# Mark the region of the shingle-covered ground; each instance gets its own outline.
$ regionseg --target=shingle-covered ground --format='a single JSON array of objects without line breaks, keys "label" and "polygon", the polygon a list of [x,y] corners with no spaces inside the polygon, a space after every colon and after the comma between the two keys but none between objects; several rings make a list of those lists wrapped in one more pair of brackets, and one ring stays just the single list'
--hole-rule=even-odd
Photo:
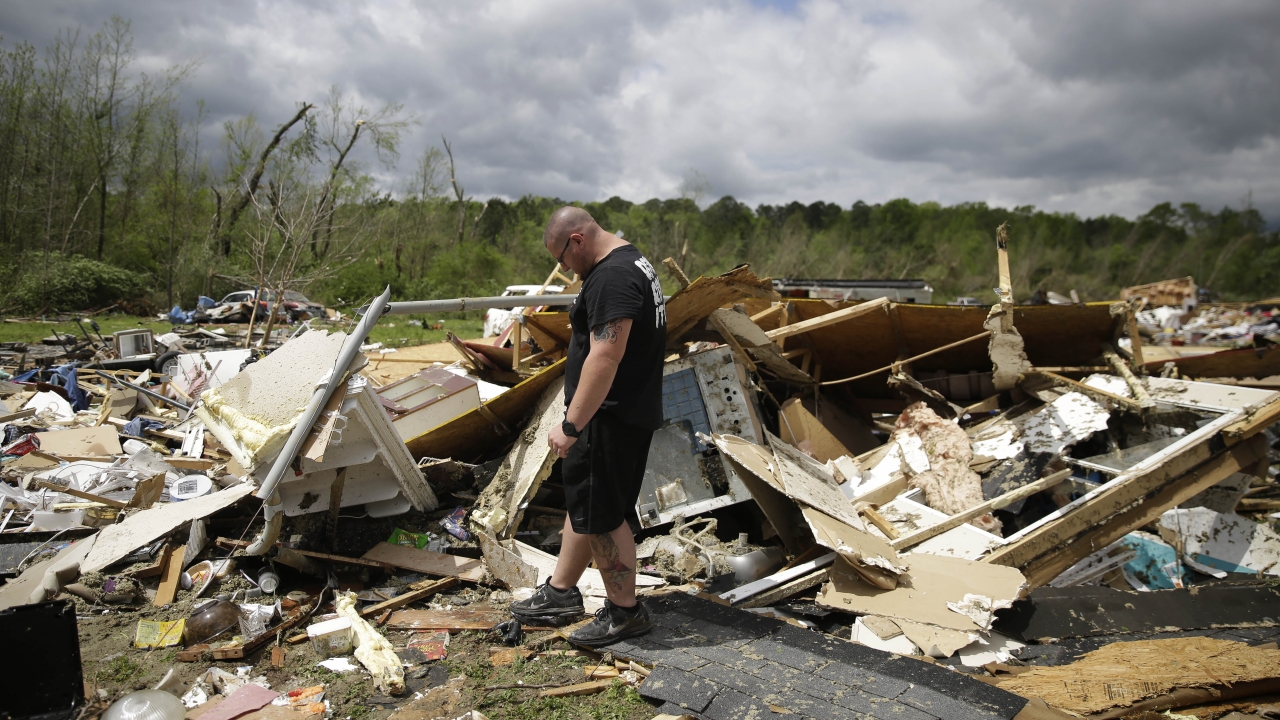
[{"label": "shingle-covered ground", "polygon": [[661,704],[660,712],[721,720],[761,718],[814,719],[875,718],[882,720],[953,720],[1012,718],[1025,706],[1027,700],[945,668],[880,651],[679,593],[645,599],[657,628],[649,635],[607,646],[616,656],[655,666],[640,690],[642,697]]}]

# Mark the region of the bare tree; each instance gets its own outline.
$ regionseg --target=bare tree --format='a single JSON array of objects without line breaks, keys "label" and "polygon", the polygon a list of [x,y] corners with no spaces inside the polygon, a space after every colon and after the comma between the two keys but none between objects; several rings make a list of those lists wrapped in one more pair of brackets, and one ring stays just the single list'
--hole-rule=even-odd
[{"label": "bare tree", "polygon": [[[403,105],[390,102],[374,113],[361,106],[351,107],[346,104],[340,91],[333,86],[326,101],[319,142],[330,154],[327,178],[322,187],[320,203],[328,218],[332,219],[339,194],[344,190],[359,190],[361,184],[356,165],[348,161],[351,152],[362,134],[369,138],[377,158],[386,167],[393,167],[399,156],[400,133],[417,120],[412,117],[400,117]],[[329,251],[333,230],[332,223],[316,228],[311,239],[311,248],[314,255],[321,258]]]},{"label": "bare tree", "polygon": [[215,215],[213,231],[217,239],[221,254],[225,257],[230,255],[232,242],[231,234],[244,210],[257,201],[256,195],[271,156],[281,144],[285,136],[292,127],[304,119],[315,106],[308,103],[303,103],[296,114],[279,128],[258,156],[257,161],[245,182],[237,187],[236,196],[231,200],[228,214],[224,221],[222,209],[223,201],[221,193],[216,190],[218,209]]},{"label": "bare tree", "polygon": [[272,293],[272,304],[264,338],[269,336],[286,292],[303,289],[317,281],[333,277],[359,255],[358,246],[363,234],[358,226],[344,227],[340,241],[333,244],[329,253],[318,259],[309,252],[311,239],[318,228],[332,227],[335,223],[330,205],[323,200],[323,190],[302,182],[279,183],[272,181],[265,196],[246,193],[253,220],[246,229],[247,242],[246,255],[248,263],[243,274],[221,276],[226,279],[255,286]]}]

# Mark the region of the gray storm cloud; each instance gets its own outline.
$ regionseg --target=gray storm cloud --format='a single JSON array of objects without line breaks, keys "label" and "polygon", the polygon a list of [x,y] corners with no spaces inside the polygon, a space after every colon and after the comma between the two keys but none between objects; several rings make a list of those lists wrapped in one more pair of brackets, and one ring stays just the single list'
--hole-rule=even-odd
[{"label": "gray storm cloud", "polygon": [[927,200],[1022,205],[1087,214],[1115,213],[1134,216],[1163,201],[1238,205],[1246,195],[1273,221],[1280,216],[1280,5],[1270,1],[1217,3],[809,2],[778,6],[743,2],[602,4],[582,2],[368,3],[176,3],[139,1],[10,3],[0,13],[4,43],[27,41],[42,49],[65,27],[91,33],[114,13],[132,20],[139,70],[200,60],[183,93],[189,106],[203,98],[210,115],[205,143],[215,144],[221,121],[253,112],[268,127],[288,117],[298,101],[319,101],[334,84],[369,107],[395,101],[421,121],[406,137],[398,175],[409,174],[412,156],[449,135],[468,192],[478,197],[534,194],[584,200],[673,196],[692,169],[707,177],[714,195],[731,194],[746,202]]}]

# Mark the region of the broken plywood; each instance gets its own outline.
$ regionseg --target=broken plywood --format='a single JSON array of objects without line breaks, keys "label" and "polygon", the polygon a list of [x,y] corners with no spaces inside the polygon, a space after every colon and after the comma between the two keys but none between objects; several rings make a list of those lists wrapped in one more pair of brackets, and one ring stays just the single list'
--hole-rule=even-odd
[{"label": "broken plywood", "polygon": [[475,527],[484,529],[500,540],[509,537],[519,523],[525,505],[549,475],[556,456],[550,447],[547,438],[551,430],[563,421],[565,414],[563,378],[556,378],[545,391],[529,424],[522,432],[492,481],[481,494],[471,513],[471,522]]},{"label": "broken plywood", "polygon": [[773,456],[768,449],[734,436],[724,435],[713,435],[713,441],[747,488],[790,554],[797,555],[808,547],[808,540],[796,529],[804,527],[797,505],[787,498],[777,477]]},{"label": "broken plywood", "polygon": [[1221,688],[1280,677],[1280,650],[1255,648],[1242,643],[1205,637],[1188,637],[1115,643],[1086,654],[1075,663],[1053,667],[1035,667],[1025,673],[999,678],[999,688],[1027,697],[1040,697],[1054,707],[1080,714],[1092,714],[1123,707],[1182,688]]},{"label": "broken plywood", "polygon": [[96,572],[127,556],[138,548],[151,543],[172,531],[196,519],[205,518],[249,495],[254,488],[248,483],[241,483],[208,495],[177,503],[165,503],[137,513],[116,524],[110,525],[101,531],[95,544],[81,566],[81,573]]},{"label": "broken plywood", "polygon": [[898,587],[892,590],[884,590],[873,586],[861,579],[845,560],[839,558],[830,571],[830,580],[823,588],[817,599],[818,604],[848,613],[877,615],[966,632],[976,632],[982,629],[969,615],[952,609],[951,605],[961,606],[972,596],[988,598],[992,607],[1010,606],[1026,585],[1022,574],[1015,569],[960,559],[916,553],[909,557],[910,568],[900,579]]},{"label": "broken plywood", "polygon": [[907,565],[888,543],[867,533],[859,531],[813,508],[803,508],[802,513],[818,543],[835,551],[853,566],[858,573],[869,582],[883,589],[892,589],[898,585],[898,577],[907,570]]},{"label": "broken plywood", "polygon": [[717,277],[700,277],[675,294],[666,302],[668,347],[677,347],[686,333],[698,325],[716,309],[735,301],[750,297],[776,299],[780,296],[773,290],[771,278],[758,278],[746,265],[741,265]]},{"label": "broken plywood", "polygon": [[780,438],[823,463],[853,454],[805,408],[799,399],[793,398],[782,404],[779,419]]},{"label": "broken plywood", "polygon": [[384,542],[377,544],[362,556],[364,560],[371,560],[432,575],[456,577],[474,582],[479,580],[484,574],[483,564],[478,560]]},{"label": "broken plywood", "polygon": [[766,433],[770,447],[773,451],[777,476],[785,493],[797,502],[819,510],[858,530],[865,532],[865,525],[849,500],[840,489],[834,477],[826,467],[773,435]]},{"label": "broken plywood", "polygon": [[122,454],[118,433],[113,426],[94,426],[63,430],[42,432],[37,435],[41,451],[48,454],[62,457],[107,456]]}]

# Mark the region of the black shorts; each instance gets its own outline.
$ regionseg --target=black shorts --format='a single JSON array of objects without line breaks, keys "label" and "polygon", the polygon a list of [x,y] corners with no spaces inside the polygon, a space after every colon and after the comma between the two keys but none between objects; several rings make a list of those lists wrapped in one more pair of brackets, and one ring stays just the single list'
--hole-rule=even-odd
[{"label": "black shorts", "polygon": [[640,493],[653,431],[629,425],[605,413],[597,413],[588,423],[562,462],[561,474],[571,526],[578,534],[606,534],[616,529],[630,517],[635,519],[635,505]]}]

